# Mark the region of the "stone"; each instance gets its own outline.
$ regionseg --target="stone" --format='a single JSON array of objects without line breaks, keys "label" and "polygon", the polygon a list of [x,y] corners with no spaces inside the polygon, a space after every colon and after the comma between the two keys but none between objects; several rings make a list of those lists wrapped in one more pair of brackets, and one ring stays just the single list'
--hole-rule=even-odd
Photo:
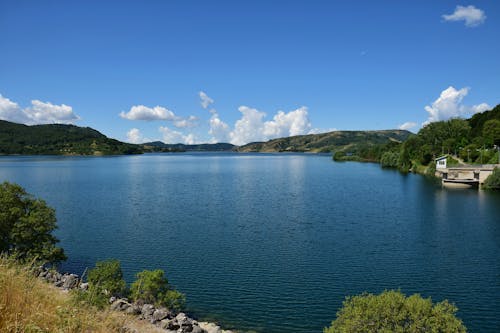
[{"label": "stone", "polygon": [[192,329],[191,333],[206,333],[206,331],[201,328],[201,327],[197,325],[193,325],[192,328]]},{"label": "stone", "polygon": [[77,287],[78,285],[79,279],[77,275],[73,274],[68,274],[70,275],[65,275],[64,281],[62,287],[66,289],[73,289]]},{"label": "stone", "polygon": [[110,304],[114,303],[117,299],[117,298],[113,296],[109,298],[109,302]]},{"label": "stone", "polygon": [[155,308],[153,305],[149,304],[144,304],[141,309],[141,317],[144,319],[151,319],[152,316],[155,310]]},{"label": "stone", "polygon": [[202,322],[201,323],[200,321],[199,326],[208,333],[222,333],[222,331],[220,327],[214,323]]},{"label": "stone", "polygon": [[125,311],[132,305],[125,300],[123,299],[118,299],[110,306],[111,310],[116,311]]},{"label": "stone", "polygon": [[89,284],[87,283],[81,283],[79,287],[80,289],[85,291],[88,290],[89,286]]},{"label": "stone", "polygon": [[160,326],[162,329],[176,331],[180,329],[180,326],[176,320],[177,319],[165,319],[161,321],[160,322]]},{"label": "stone", "polygon": [[167,318],[170,319],[172,318],[172,313],[165,308],[160,308],[158,309],[157,309],[153,312],[151,321],[153,322],[157,322]]},{"label": "stone", "polygon": [[137,315],[141,314],[141,307],[135,304],[133,304],[125,310],[125,313],[128,314],[133,315]]}]

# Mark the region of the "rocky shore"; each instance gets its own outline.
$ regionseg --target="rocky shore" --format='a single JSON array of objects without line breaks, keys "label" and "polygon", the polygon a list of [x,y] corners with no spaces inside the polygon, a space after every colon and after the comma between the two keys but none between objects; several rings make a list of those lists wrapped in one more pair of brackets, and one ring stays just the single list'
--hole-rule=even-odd
[{"label": "rocky shore", "polygon": [[[131,302],[125,298],[110,297],[109,301],[111,310],[118,311],[131,316],[135,316],[139,321],[145,321],[167,333],[235,333],[235,332],[221,329],[217,324],[208,322],[199,322],[182,312],[176,313],[164,307],[156,307],[151,304],[143,304]],[[76,289],[87,291],[89,286],[88,283],[83,282],[79,275],[67,273],[63,274],[54,270],[48,269],[44,267],[39,267],[35,272],[36,276],[64,291]],[[124,327],[124,332],[131,333],[142,333],[135,328]]]}]

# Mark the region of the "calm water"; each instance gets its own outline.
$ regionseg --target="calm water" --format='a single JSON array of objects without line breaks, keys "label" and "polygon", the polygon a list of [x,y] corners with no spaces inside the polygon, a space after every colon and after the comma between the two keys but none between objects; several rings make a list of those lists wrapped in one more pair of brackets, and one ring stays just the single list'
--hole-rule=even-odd
[{"label": "calm water", "polygon": [[329,156],[286,154],[165,154],[104,158],[26,157],[0,157],[0,179],[19,183],[32,193],[43,198],[57,210],[59,228],[57,234],[70,259],[63,268],[78,273],[104,258],[119,258],[129,282],[140,269],[164,268],[171,283],[188,295],[188,308],[200,317],[214,319],[230,327],[269,333],[292,332],[319,332],[333,319],[345,296],[365,291],[378,293],[386,289],[399,288],[407,294],[418,292],[437,301],[447,298],[460,308],[459,314],[471,332],[500,332],[500,195],[470,190],[446,190],[425,177],[383,170],[376,164],[334,163]]}]

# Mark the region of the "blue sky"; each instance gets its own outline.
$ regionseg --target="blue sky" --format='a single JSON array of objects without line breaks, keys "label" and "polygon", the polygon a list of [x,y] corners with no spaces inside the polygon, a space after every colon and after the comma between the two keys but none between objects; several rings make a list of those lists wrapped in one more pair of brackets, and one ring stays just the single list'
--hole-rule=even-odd
[{"label": "blue sky", "polygon": [[117,1],[0,1],[0,118],[30,124],[60,122],[92,127],[111,137],[132,142],[158,139],[167,142],[204,142],[227,141],[239,144],[281,136],[319,132],[333,129],[352,130],[405,128],[417,131],[424,123],[483,111],[500,103],[500,4],[497,0],[464,2],[450,1]]}]

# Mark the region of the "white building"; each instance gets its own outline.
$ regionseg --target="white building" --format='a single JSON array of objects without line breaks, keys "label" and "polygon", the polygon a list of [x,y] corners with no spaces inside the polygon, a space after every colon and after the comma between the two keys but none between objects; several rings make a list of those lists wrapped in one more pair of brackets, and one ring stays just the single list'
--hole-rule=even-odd
[{"label": "white building", "polygon": [[445,155],[435,159],[436,163],[436,169],[446,169],[447,167],[447,155]]}]

